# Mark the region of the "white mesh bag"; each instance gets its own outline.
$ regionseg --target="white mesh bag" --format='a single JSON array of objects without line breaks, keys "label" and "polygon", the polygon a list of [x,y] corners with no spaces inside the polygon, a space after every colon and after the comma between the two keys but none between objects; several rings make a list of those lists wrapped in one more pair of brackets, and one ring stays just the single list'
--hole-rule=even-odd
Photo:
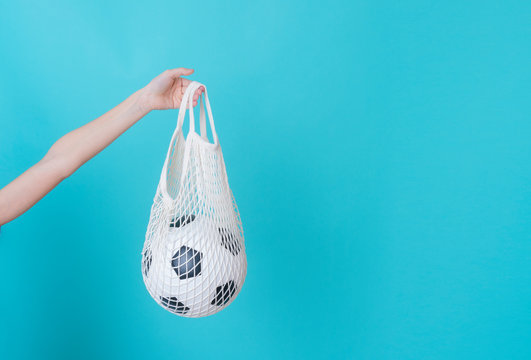
[{"label": "white mesh bag", "polygon": [[[182,100],[176,128],[172,137],[151,211],[142,257],[142,272],[145,285],[156,302],[172,313],[186,317],[202,317],[217,313],[231,303],[240,291],[245,279],[247,266],[242,226],[238,210],[229,185],[222,153],[215,129],[206,87],[198,82],[192,82],[187,88]],[[200,101],[200,136],[195,131],[193,111],[193,94],[201,85],[205,88],[204,96],[214,142],[209,143],[206,132],[206,116],[202,97]],[[189,108],[190,130],[185,140],[182,129],[187,107]]]}]

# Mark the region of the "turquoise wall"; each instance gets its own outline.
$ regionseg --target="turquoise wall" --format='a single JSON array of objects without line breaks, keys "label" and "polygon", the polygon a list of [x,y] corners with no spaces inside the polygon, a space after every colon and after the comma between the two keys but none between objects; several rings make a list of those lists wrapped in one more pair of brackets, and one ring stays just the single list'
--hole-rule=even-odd
[{"label": "turquoise wall", "polygon": [[165,154],[177,117],[177,110],[152,113],[17,220],[3,227],[0,239],[0,359],[527,359],[531,358],[531,75],[530,4],[524,1],[200,1],[99,1],[8,1],[0,3],[0,187],[40,159],[57,138],[105,112],[167,68],[183,66],[197,69],[192,78],[207,84],[230,181],[243,219],[249,266],[247,280],[237,300],[222,313],[203,319],[182,319],[163,310],[148,296],[140,271],[141,252],[150,209]]}]

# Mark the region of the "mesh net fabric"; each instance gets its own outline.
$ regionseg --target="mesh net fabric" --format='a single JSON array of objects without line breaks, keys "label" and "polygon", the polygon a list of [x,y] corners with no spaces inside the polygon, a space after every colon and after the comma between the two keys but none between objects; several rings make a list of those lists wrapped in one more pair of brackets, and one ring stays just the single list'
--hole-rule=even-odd
[{"label": "mesh net fabric", "polygon": [[[195,132],[192,105],[193,94],[201,84],[192,81],[184,94],[177,127],[172,138],[151,211],[142,257],[142,273],[146,287],[155,301],[171,313],[187,317],[202,317],[218,312],[230,304],[240,291],[245,279],[247,266],[242,225],[234,197],[229,187],[223,156],[216,134],[206,88],[204,92],[214,143],[209,143],[206,134],[206,117],[202,99],[200,109],[201,137]],[[190,131],[186,139],[181,131],[187,106],[190,114]]]}]

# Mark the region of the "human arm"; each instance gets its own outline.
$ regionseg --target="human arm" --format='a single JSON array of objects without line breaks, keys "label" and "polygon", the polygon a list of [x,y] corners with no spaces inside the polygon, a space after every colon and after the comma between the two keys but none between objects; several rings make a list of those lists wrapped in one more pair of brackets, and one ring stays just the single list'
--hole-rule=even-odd
[{"label": "human arm", "polygon": [[[165,71],[155,78],[145,87],[137,91],[110,111],[81,127],[63,136],[53,145],[42,159],[6,186],[0,190],[0,226],[18,217],[34,205],[63,180],[72,174],[82,165],[100,152],[128,129],[152,110],[179,108],[185,90],[190,81],[180,77],[194,73],[191,69],[179,68]],[[203,89],[199,89],[194,95],[194,107],[197,100]]]}]

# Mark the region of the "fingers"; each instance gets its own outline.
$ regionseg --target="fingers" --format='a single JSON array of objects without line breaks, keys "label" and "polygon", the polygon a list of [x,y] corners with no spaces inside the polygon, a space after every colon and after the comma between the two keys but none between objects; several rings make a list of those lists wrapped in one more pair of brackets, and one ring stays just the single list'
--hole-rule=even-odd
[{"label": "fingers", "polygon": [[203,94],[204,90],[204,89],[203,85],[196,90],[196,91],[193,98],[193,106],[196,106],[198,102],[199,97]]},{"label": "fingers", "polygon": [[[170,69],[165,71],[169,76],[175,79],[182,76],[186,76],[191,75],[194,71],[193,69],[183,68],[177,68],[175,69]],[[194,95],[193,100],[193,106],[197,105],[199,97],[201,96],[204,91],[204,87],[202,86],[197,89]],[[185,90],[191,81],[183,78],[181,81],[181,96],[183,95]]]},{"label": "fingers", "polygon": [[181,90],[184,95],[184,92],[191,82],[190,80],[183,78],[182,78],[180,82]]}]

